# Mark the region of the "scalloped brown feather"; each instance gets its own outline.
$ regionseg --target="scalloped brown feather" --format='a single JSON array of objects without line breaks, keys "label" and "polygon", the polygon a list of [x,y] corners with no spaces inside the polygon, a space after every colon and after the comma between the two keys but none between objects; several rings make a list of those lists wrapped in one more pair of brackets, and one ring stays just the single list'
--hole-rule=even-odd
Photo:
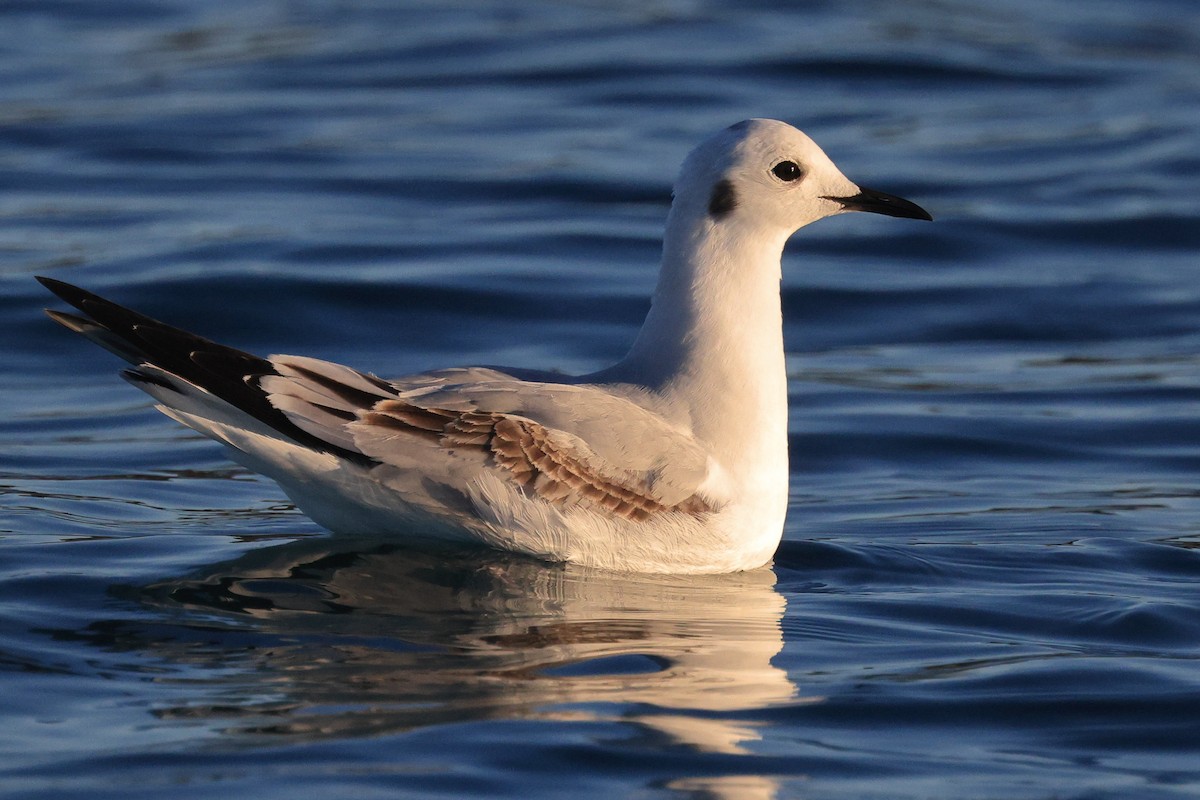
[{"label": "scalloped brown feather", "polygon": [[360,417],[363,423],[404,431],[414,435],[432,437],[446,447],[473,447],[488,451],[496,465],[507,470],[514,482],[530,495],[564,508],[579,505],[589,506],[636,521],[642,521],[658,513],[673,512],[699,516],[713,511],[712,505],[696,494],[672,506],[653,498],[646,477],[628,470],[599,471],[587,462],[586,445],[574,446],[533,420],[499,413],[472,411],[462,412],[419,407],[398,399],[380,401]]}]

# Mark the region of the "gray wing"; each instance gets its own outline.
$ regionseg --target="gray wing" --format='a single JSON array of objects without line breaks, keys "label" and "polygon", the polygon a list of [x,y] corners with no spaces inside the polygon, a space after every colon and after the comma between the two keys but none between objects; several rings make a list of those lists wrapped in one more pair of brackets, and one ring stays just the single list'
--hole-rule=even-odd
[{"label": "gray wing", "polygon": [[715,510],[717,502],[700,491],[711,469],[706,451],[689,435],[626,395],[608,387],[519,380],[499,370],[480,368],[429,373],[389,382],[335,364],[301,357],[275,356],[270,359],[278,374],[259,380],[271,403],[303,431],[341,448],[359,452],[382,465],[428,474],[456,489],[485,469],[527,493],[560,507],[592,507],[637,520],[666,511],[701,514]]}]

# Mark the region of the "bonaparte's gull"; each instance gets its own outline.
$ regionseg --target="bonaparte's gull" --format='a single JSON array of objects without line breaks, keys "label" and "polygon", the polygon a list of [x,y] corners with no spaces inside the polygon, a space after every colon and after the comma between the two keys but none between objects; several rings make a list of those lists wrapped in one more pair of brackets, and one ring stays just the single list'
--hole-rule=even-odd
[{"label": "bonaparte's gull", "polygon": [[915,203],[851,183],[807,135],[780,121],[757,119],[734,124],[700,144],[683,163],[666,226],[660,275],[649,314],[627,357],[610,368],[580,377],[487,367],[452,368],[387,381],[334,363],[287,354],[260,358],[173,328],[57,280],[38,279],[88,318],[48,310],[50,317],[134,364],[122,375],[155,398],[162,413],[224,444],[234,460],[276,481],[301,510],[330,531],[400,540],[426,538],[476,542],[545,559],[627,571],[695,573],[746,570],[768,563],[781,540],[788,493],[787,398],[780,296],[781,256],[785,242],[797,229],[826,216],[854,210],[929,221],[930,215]]}]

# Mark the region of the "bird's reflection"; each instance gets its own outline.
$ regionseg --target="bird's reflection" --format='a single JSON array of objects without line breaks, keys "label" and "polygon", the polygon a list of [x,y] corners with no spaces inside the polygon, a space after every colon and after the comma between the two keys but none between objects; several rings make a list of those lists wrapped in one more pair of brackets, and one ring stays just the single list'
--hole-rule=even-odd
[{"label": "bird's reflection", "polygon": [[230,735],[320,739],[383,733],[445,723],[497,718],[558,720],[615,719],[638,726],[645,735],[702,752],[738,753],[759,736],[758,723],[739,718],[738,713],[796,700],[794,685],[770,660],[782,647],[781,621],[785,606],[770,569],[732,575],[687,577],[614,574],[552,565],[505,555],[452,551],[426,552],[317,539],[262,549],[188,577],[138,589],[138,598],[182,620],[187,636],[149,637],[138,644],[181,666],[208,667],[203,701],[161,710],[161,715],[214,720]]}]

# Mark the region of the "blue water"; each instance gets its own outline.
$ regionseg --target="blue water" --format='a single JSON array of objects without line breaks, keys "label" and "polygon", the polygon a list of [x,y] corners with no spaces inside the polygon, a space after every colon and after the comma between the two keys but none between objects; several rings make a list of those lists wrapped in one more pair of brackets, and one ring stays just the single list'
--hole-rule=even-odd
[{"label": "blue water", "polygon": [[[1200,13],[1192,0],[812,3],[784,12],[767,3],[399,3],[17,0],[0,5],[0,743],[0,794],[14,798],[576,797],[723,798],[1180,798],[1200,796]],[[333,541],[292,508],[273,484],[228,465],[217,448],[150,410],[149,399],[117,378],[114,359],[47,322],[38,273],[78,283],[170,322],[251,351],[314,354],[385,374],[473,361],[590,371],[622,355],[648,306],[670,185],[682,155],[709,132],[748,116],[782,117],[808,130],[852,179],[909,197],[934,212],[933,225],[861,215],[827,220],[797,235],[784,260],[793,493],[783,544],[770,570],[700,579],[600,575],[475,552],[421,553],[386,543]]]}]

